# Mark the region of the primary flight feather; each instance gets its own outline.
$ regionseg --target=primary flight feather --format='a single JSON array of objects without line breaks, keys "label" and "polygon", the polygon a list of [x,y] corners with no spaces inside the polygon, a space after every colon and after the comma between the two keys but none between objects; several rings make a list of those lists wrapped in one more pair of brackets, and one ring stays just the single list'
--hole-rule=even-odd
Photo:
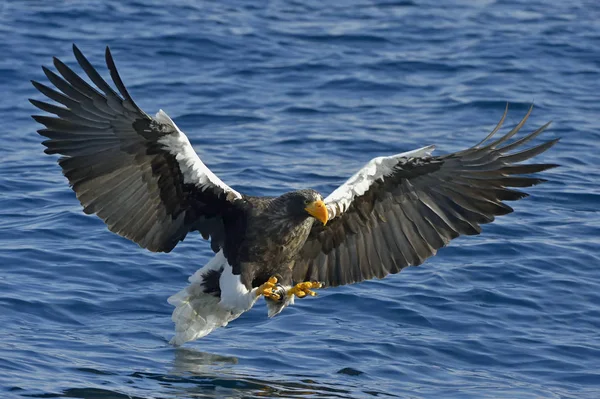
[{"label": "primary flight feather", "polygon": [[544,131],[549,123],[517,140],[511,141],[525,123],[532,109],[510,132],[495,138],[506,117],[507,109],[495,129],[480,143],[463,151],[441,156],[433,156],[431,146],[400,154],[375,158],[327,197],[311,189],[288,192],[278,197],[258,197],[241,194],[216,177],[198,157],[186,136],[162,109],[152,118],[136,105],[119,76],[110,49],[106,49],[106,63],[117,92],[99,74],[77,47],[72,46],[76,60],[93,85],[89,84],[61,61],[54,58],[55,73],[43,66],[44,73],[55,88],[36,82],[31,82],[43,94],[60,105],[30,99],[33,105],[55,116],[33,115],[34,119],[47,127],[38,131],[45,138],[46,153],[63,155],[58,162],[86,213],[99,216],[110,230],[154,252],[170,252],[189,232],[198,231],[209,241],[216,256],[190,278],[190,286],[168,299],[175,307],[173,318],[177,332],[171,343],[178,345],[199,338],[224,325],[252,307],[261,295],[266,299],[269,316],[274,316],[299,297],[312,296],[316,288],[349,284],[398,272],[407,266],[418,265],[459,235],[480,234],[482,225],[514,210],[503,202],[520,199],[528,195],[513,188],[528,187],[545,181],[531,175],[556,166],[552,164],[520,164],[554,146],[558,139],[547,141],[526,149],[520,148]]}]

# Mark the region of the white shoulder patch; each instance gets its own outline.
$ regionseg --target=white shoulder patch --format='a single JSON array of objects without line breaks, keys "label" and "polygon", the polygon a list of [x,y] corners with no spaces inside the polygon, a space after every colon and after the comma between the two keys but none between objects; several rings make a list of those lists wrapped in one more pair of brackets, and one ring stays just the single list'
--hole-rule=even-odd
[{"label": "white shoulder patch", "polygon": [[186,135],[181,131],[167,114],[163,110],[159,110],[155,117],[157,122],[171,126],[175,131],[175,133],[165,135],[158,140],[169,153],[175,156],[183,175],[184,183],[193,184],[204,190],[211,187],[217,187],[226,192],[233,195],[237,200],[242,198],[241,194],[231,188],[210,171],[201,160],[193,148]]},{"label": "white shoulder patch", "polygon": [[389,175],[400,160],[404,159],[415,158],[426,156],[430,156],[435,148],[434,146],[428,146],[422,148],[386,157],[378,157],[371,160],[361,169],[351,177],[342,185],[332,192],[324,201],[328,209],[329,215],[329,220],[333,219],[346,211],[354,199],[354,198],[363,194],[368,190],[372,183]]},{"label": "white shoulder patch", "polygon": [[176,131],[180,131],[179,129],[171,118],[161,109],[156,113],[155,118],[157,122],[172,126]]}]

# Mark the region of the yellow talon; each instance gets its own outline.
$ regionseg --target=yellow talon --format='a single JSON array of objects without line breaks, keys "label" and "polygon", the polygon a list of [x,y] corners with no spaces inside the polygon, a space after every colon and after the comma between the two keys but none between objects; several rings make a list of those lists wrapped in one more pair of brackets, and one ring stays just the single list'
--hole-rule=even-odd
[{"label": "yellow talon", "polygon": [[277,277],[272,276],[274,277],[269,278],[269,280],[260,286],[258,288],[256,292],[257,297],[262,295],[268,298],[275,299],[273,300],[277,300],[281,297],[279,295],[273,292],[273,288],[274,288],[278,281]]},{"label": "yellow talon", "polygon": [[[321,283],[317,282],[311,282],[309,281],[296,284],[296,285],[287,291],[287,296],[290,297],[294,295],[299,298],[303,298],[307,296],[317,296],[317,293],[310,289],[316,289],[324,287]],[[276,286],[278,279],[273,276],[266,282],[257,288],[256,296],[263,296],[268,299],[278,301],[282,298],[279,294],[273,291]]]},{"label": "yellow talon", "polygon": [[318,294],[310,289],[322,288],[322,284],[318,282],[303,282],[297,284],[292,288],[287,293],[289,297],[295,295],[299,298],[307,297],[305,296],[309,295],[314,297]]}]

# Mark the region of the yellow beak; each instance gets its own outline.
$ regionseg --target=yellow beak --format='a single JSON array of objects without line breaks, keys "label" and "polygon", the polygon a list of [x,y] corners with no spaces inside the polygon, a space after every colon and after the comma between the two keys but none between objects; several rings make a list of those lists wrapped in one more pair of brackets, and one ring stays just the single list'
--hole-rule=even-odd
[{"label": "yellow beak", "polygon": [[315,218],[320,221],[325,225],[328,220],[328,212],[327,208],[322,200],[317,200],[308,205],[305,209],[309,214]]}]

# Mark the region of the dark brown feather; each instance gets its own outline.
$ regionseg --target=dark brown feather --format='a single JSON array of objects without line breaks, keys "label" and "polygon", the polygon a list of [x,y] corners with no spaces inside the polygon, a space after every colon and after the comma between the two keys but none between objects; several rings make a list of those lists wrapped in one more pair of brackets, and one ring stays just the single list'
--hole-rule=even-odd
[{"label": "dark brown feather", "polygon": [[559,139],[554,139],[522,151],[520,146],[536,137],[547,128],[548,124],[510,144],[505,144],[517,134],[531,113],[531,108],[523,118],[512,130],[495,140],[491,139],[499,130],[506,116],[506,110],[497,126],[484,140],[469,149],[444,156],[400,159],[391,174],[373,182],[365,193],[354,198],[346,211],[338,215],[324,227],[319,225],[314,226],[304,247],[294,262],[294,281],[317,280],[332,286],[352,283],[397,272],[408,265],[418,265],[458,235],[480,234],[482,224],[492,222],[495,217],[512,212],[512,208],[502,202],[522,199],[528,194],[509,188],[533,186],[546,180],[521,175],[537,173],[558,166],[554,164],[519,164],[550,149]]},{"label": "dark brown feather", "polygon": [[47,153],[64,155],[58,161],[87,214],[98,214],[110,230],[127,238],[152,251],[168,252],[191,231],[199,230],[205,238],[212,238],[211,248],[217,251],[225,246],[227,220],[234,220],[244,213],[244,207],[229,200],[221,188],[200,188],[189,182],[185,183],[177,158],[157,142],[160,138],[176,131],[170,126],[161,124],[144,113],[134,102],[119,76],[110,51],[106,51],[107,66],[121,96],[103,79],[75,45],[73,51],[80,66],[98,89],[90,85],[59,59],[54,58],[54,65],[61,76],[44,67],[43,70],[48,79],[60,92],[37,82],[32,83],[40,92],[64,107],[37,100],[30,100],[33,105],[56,116],[32,116],[37,121],[47,127],[38,132],[50,140],[44,141]]}]

